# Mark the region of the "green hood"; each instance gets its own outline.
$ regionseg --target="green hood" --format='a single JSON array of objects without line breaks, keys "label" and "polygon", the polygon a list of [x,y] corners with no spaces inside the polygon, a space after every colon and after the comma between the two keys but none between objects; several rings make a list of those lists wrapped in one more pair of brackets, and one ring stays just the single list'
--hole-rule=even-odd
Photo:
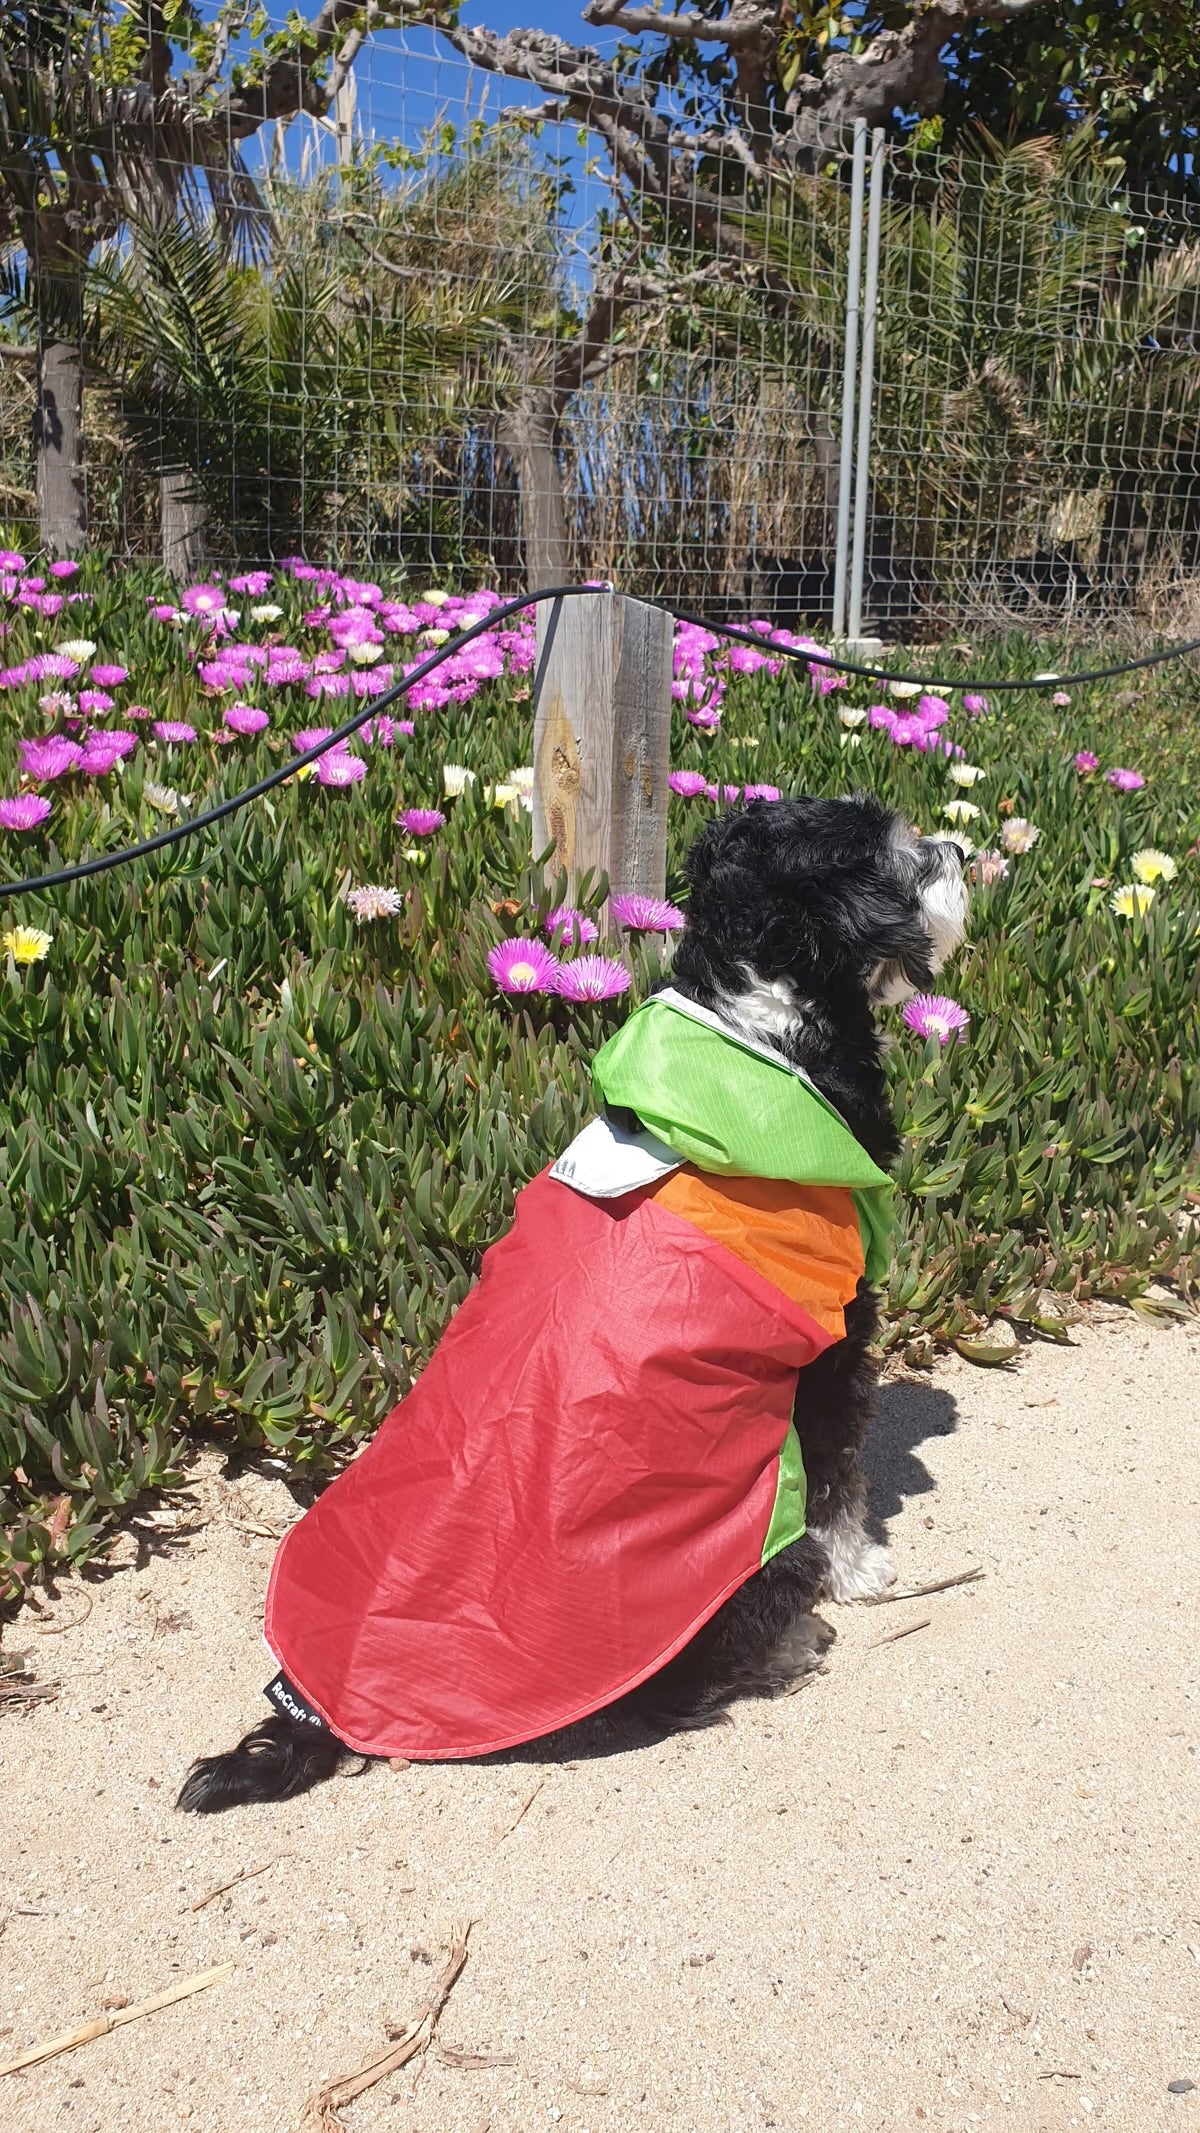
[{"label": "green hood", "polygon": [[892,1182],[861,1147],[835,1109],[801,1074],[753,1043],[728,1031],[684,997],[667,991],[648,1000],[604,1046],[593,1061],[593,1083],[605,1105],[634,1111],[646,1127],[686,1161],[708,1173],[792,1180],[799,1184],[850,1188],[858,1213],[868,1280],[879,1286],[886,1278],[890,1259]]}]

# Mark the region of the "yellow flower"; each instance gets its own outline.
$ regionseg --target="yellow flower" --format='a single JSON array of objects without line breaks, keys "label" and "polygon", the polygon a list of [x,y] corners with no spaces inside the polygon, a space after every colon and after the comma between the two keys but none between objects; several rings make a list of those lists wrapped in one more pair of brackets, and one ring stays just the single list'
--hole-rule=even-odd
[{"label": "yellow flower", "polygon": [[1153,886],[1142,884],[1130,884],[1118,888],[1110,900],[1111,908],[1116,915],[1126,917],[1143,916],[1147,913],[1156,893]]},{"label": "yellow flower", "polygon": [[0,944],[17,966],[28,966],[45,958],[49,951],[53,938],[50,933],[38,928],[19,925],[0,936]]},{"label": "yellow flower", "polygon": [[1178,871],[1176,862],[1167,854],[1155,848],[1143,848],[1134,854],[1131,861],[1132,870],[1138,882],[1147,885],[1159,882],[1168,883],[1175,879]]},{"label": "yellow flower", "polygon": [[516,784],[509,782],[502,782],[492,786],[485,787],[485,797],[492,806],[499,809],[509,806],[519,807],[522,797],[521,790]]},{"label": "yellow flower", "polygon": [[448,641],[450,633],[447,629],[430,627],[422,632],[422,642],[437,647]]}]

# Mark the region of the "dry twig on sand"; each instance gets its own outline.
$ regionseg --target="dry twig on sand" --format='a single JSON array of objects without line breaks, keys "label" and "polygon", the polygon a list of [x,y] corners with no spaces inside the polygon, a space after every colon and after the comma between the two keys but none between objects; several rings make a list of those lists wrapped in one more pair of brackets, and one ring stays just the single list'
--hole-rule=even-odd
[{"label": "dry twig on sand", "polygon": [[954,1576],[920,1585],[901,1592],[889,1592],[879,1596],[878,1604],[882,1604],[928,1596],[978,1581],[986,1575],[982,1567],[977,1566]]},{"label": "dry twig on sand", "polygon": [[300,2125],[300,2133],[345,2133],[339,2112],[364,2092],[426,2050],[435,2034],[437,2023],[451,1991],[466,1962],[471,1921],[453,1926],[448,1959],[420,2014],[401,2031],[388,2051],[363,2066],[358,2072],[331,2080],[307,2099]]},{"label": "dry twig on sand", "polygon": [[543,1776],[538,1782],[522,1804],[514,1818],[506,1825],[495,1832],[497,1843],[503,1842],[514,1832],[545,1785],[546,1780]]},{"label": "dry twig on sand", "polygon": [[58,1683],[38,1683],[32,1676],[28,1660],[22,1655],[6,1656],[0,1653],[0,1707],[21,1705],[55,1698],[59,1692]]},{"label": "dry twig on sand", "polygon": [[246,1869],[219,1885],[191,1904],[190,1908],[194,1913],[205,1907],[218,1896],[248,1880],[264,1873],[276,1862],[272,1860],[261,1865]]},{"label": "dry twig on sand", "polygon": [[142,2002],[103,2013],[90,2022],[30,2049],[0,2067],[0,2078],[70,2051],[109,2033],[114,2029],[209,1988],[233,1975],[235,1964],[230,1961],[178,1982]]},{"label": "dry twig on sand", "polygon": [[904,1626],[875,1641],[870,1648],[875,1649],[899,1641],[908,1636],[931,1626],[931,1618],[926,1618]]}]

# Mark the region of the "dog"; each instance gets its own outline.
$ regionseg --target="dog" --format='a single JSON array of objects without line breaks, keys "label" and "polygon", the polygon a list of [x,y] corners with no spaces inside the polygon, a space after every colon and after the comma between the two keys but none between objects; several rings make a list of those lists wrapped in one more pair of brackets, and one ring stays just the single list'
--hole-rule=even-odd
[{"label": "dog", "polygon": [[[964,939],[967,911],[963,849],[950,838],[920,836],[871,796],[755,802],[712,819],[688,856],[689,911],[669,982],[677,995],[740,1042],[776,1055],[818,1091],[880,1172],[891,1168],[899,1149],[875,1013],[926,988]],[[861,1453],[877,1382],[870,1346],[878,1323],[879,1300],[864,1276],[844,1308],[845,1333],[799,1371],[793,1416],[807,1479],[807,1529],[748,1577],[658,1670],[608,1705],[606,1717],[630,1716],[656,1731],[710,1724],[738,1697],[780,1694],[820,1667],[836,1633],[815,1611],[819,1600],[875,1600],[895,1581],[891,1559],[866,1531]],[[242,1803],[290,1798],[332,1774],[347,1747],[283,1675],[268,1691],[277,1707],[229,1753],[201,1757],[188,1772],[177,1803],[184,1811],[211,1812]]]}]

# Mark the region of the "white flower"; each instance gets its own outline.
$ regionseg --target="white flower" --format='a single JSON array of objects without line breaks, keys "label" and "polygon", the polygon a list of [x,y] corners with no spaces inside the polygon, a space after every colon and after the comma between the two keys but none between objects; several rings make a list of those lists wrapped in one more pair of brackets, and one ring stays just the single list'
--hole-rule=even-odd
[{"label": "white flower", "polygon": [[1000,841],[1006,851],[1011,854],[1020,854],[1029,852],[1040,836],[1040,829],[1024,818],[1013,817],[1001,826]]},{"label": "white flower", "polygon": [[893,681],[888,684],[889,694],[899,699],[907,699],[919,696],[922,692],[922,684],[915,682]]},{"label": "white flower", "polygon": [[445,797],[454,798],[461,796],[468,786],[477,783],[476,773],[465,766],[455,763],[444,763],[443,768],[443,785]]},{"label": "white flower", "polygon": [[424,604],[440,607],[445,605],[451,596],[446,590],[433,590],[427,592],[422,596]]},{"label": "white flower", "polygon": [[1131,868],[1138,882],[1148,885],[1158,882],[1169,883],[1176,878],[1178,871],[1177,863],[1170,855],[1156,848],[1147,847],[1134,853],[1131,860]]},{"label": "white flower", "polygon": [[523,794],[532,792],[535,780],[535,772],[532,766],[523,766],[511,770],[507,775],[507,782],[515,787]]},{"label": "white flower", "polygon": [[252,607],[249,613],[253,622],[260,623],[269,623],[279,620],[283,614],[283,610],[280,606],[269,603]]},{"label": "white flower", "polygon": [[861,748],[863,744],[863,738],[861,734],[856,732],[843,732],[840,736],[840,745],[844,748]]},{"label": "white flower", "polygon": [[391,887],[369,884],[347,890],[345,899],[357,922],[361,924],[373,920],[400,915],[403,909],[403,898],[399,891]]},{"label": "white flower", "polygon": [[1116,890],[1109,901],[1114,914],[1126,917],[1145,916],[1156,896],[1156,889],[1151,885],[1142,883],[1122,886]]},{"label": "white flower", "polygon": [[515,808],[521,805],[523,797],[519,788],[513,783],[500,782],[493,786],[485,786],[485,797],[490,805],[498,809],[509,807]]},{"label": "white flower", "polygon": [[67,640],[56,648],[66,657],[79,662],[90,660],[97,648],[95,643],[87,639]]},{"label": "white flower", "polygon": [[447,642],[451,633],[445,628],[440,628],[429,627],[422,632],[422,642],[437,647]]},{"label": "white flower", "polygon": [[841,727],[848,729],[854,729],[864,724],[868,715],[866,709],[850,707],[841,707],[838,714]]},{"label": "white flower", "polygon": [[382,646],[366,640],[357,640],[350,643],[347,648],[350,660],[355,666],[364,667],[377,663],[382,657]]},{"label": "white flower", "polygon": [[954,784],[963,788],[968,788],[983,780],[987,774],[984,768],[961,762],[951,762],[948,768],[949,778]]},{"label": "white flower", "polygon": [[957,800],[944,806],[942,810],[943,816],[957,826],[980,817],[981,809],[977,806],[964,800]]},{"label": "white flower", "polygon": [[147,779],[143,785],[142,791],[144,800],[157,811],[168,816],[174,816],[179,814],[184,804],[176,790]]}]

